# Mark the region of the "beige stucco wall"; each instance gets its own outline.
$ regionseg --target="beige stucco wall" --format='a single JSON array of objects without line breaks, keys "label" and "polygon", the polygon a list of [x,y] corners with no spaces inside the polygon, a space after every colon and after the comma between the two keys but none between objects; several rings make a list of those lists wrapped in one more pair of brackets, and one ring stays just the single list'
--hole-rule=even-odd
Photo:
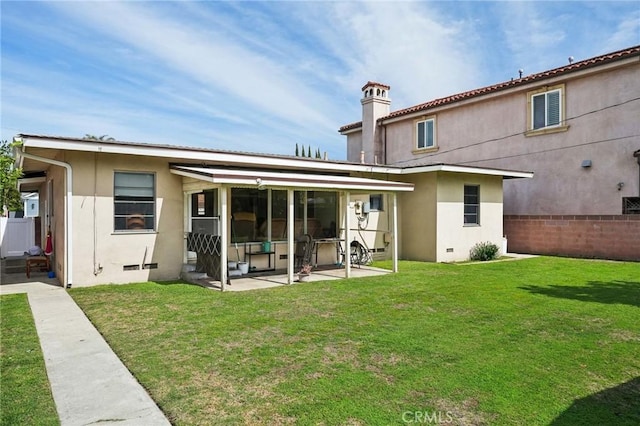
[{"label": "beige stucco wall", "polygon": [[[46,181],[40,185],[39,192],[39,214],[42,218],[41,223],[41,234],[42,249],[46,250],[46,237],[49,230],[51,231],[52,239],[53,254],[51,257],[51,269],[61,283],[66,283],[65,258],[65,243],[66,235],[65,228],[64,213],[66,206],[66,169],[58,166],[50,166],[46,167]],[[53,188],[53,199],[52,208],[50,208],[47,193],[49,187]],[[58,155],[53,159],[60,160],[62,156]]]},{"label": "beige stucco wall", "polygon": [[347,160],[353,162],[360,162],[360,153],[362,149],[362,132],[358,131],[359,132],[349,133],[347,136]]},{"label": "beige stucco wall", "polygon": [[[180,177],[170,173],[166,160],[120,155],[67,152],[65,161],[72,165],[74,174],[73,221],[73,286],[77,287],[105,283],[120,283],[176,279],[181,271],[183,256],[183,195]],[[114,232],[114,208],[113,197],[114,171],[135,171],[156,173],[156,232]],[[142,269],[142,263],[158,263],[158,269]],[[123,271],[123,265],[140,265],[140,270]]]},{"label": "beige stucco wall", "polygon": [[[479,242],[490,241],[501,247],[502,243],[503,216],[502,199],[502,178],[498,176],[439,172],[403,176],[403,180],[415,184],[414,192],[404,193],[399,196],[401,230],[400,235],[400,258],[408,260],[447,262],[467,260],[472,246]],[[480,226],[465,226],[463,222],[464,202],[464,184],[480,185]]]},{"label": "beige stucco wall", "polygon": [[370,194],[353,194],[351,197],[351,205],[349,209],[351,241],[356,240],[365,245],[370,251],[373,260],[390,259],[392,254],[391,240],[385,240],[385,233],[392,232],[393,221],[392,216],[392,194],[382,193],[383,201],[383,211],[371,210],[366,220],[359,222],[355,210],[354,202],[369,202],[370,198]]},{"label": "beige stucco wall", "polygon": [[[504,182],[505,214],[621,214],[622,197],[640,195],[637,160],[631,154],[640,147],[640,102],[632,100],[640,97],[640,62],[636,59],[634,63],[602,73],[579,77],[566,75],[561,78],[527,86],[516,92],[497,93],[493,98],[480,101],[460,102],[428,113],[436,116],[436,135],[438,148],[437,152],[414,154],[414,117],[386,125],[387,151],[387,164],[411,165],[411,160],[422,164],[446,163],[536,172],[533,179],[515,179]],[[527,92],[552,84],[565,84],[567,131],[527,137]],[[592,167],[587,169],[581,167],[582,160],[592,160]],[[617,182],[625,182],[622,190],[618,191]]]},{"label": "beige stucco wall", "polygon": [[[503,233],[502,178],[498,176],[489,176],[473,174],[449,173],[438,173],[437,188],[437,221],[438,225],[436,241],[436,261],[441,262],[460,261],[469,259],[470,249],[478,242],[491,242],[502,248]],[[480,225],[464,225],[464,185],[480,185]]]},{"label": "beige stucco wall", "polygon": [[399,209],[399,257],[406,260],[436,261],[437,211],[437,173],[428,174],[407,175],[402,177],[403,181],[414,184],[414,192],[402,193],[398,195]]}]

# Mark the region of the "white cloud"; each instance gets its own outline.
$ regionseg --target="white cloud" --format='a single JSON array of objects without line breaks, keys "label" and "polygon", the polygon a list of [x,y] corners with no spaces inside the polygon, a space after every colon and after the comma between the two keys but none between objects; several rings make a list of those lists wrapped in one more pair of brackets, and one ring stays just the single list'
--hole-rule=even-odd
[{"label": "white cloud", "polygon": [[615,30],[610,36],[605,39],[605,43],[602,47],[602,52],[605,52],[617,50],[623,47],[628,47],[640,44],[640,5],[635,13],[631,13],[627,16],[622,16]]},{"label": "white cloud", "polygon": [[168,143],[187,138],[182,144],[258,152],[291,153],[296,143],[321,147],[333,158],[345,158],[344,138],[337,133],[338,126],[360,120],[360,87],[370,79],[391,85],[392,110],[508,79],[522,66],[528,74],[561,65],[569,53],[580,59],[638,43],[638,8],[628,13],[630,3],[518,2],[67,2],[30,3],[12,2],[3,5],[2,132],[34,130],[48,133],[47,128],[75,137],[84,133],[109,134],[122,139]]}]

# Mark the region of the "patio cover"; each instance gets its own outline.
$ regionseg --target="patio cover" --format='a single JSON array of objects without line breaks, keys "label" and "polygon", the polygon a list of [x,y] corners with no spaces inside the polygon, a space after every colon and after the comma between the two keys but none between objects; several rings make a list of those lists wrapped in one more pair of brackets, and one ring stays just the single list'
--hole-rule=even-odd
[{"label": "patio cover", "polygon": [[413,184],[408,183],[348,176],[299,173],[291,173],[246,169],[229,169],[185,166],[171,165],[171,172],[180,175],[219,184],[225,184],[263,188],[297,188],[354,191],[413,191]]},{"label": "patio cover", "polygon": [[[339,175],[314,174],[303,171],[299,173],[269,171],[250,169],[232,169],[203,167],[180,165],[170,165],[171,173],[220,185],[221,192],[219,209],[222,223],[227,223],[227,214],[226,195],[227,187],[255,187],[259,189],[274,188],[287,189],[288,209],[288,217],[293,217],[294,212],[293,197],[293,192],[296,188],[335,191],[342,191],[344,198],[342,215],[344,223],[345,233],[344,241],[351,241],[348,209],[351,192],[392,192],[393,254],[393,271],[397,272],[398,255],[397,234],[397,200],[396,191],[414,191],[414,185],[409,183]],[[287,249],[288,255],[288,282],[293,283],[293,254],[294,248],[293,231],[293,220],[289,220]],[[221,264],[226,266],[228,246],[229,242],[225,225],[221,230],[222,245]],[[345,258],[345,277],[349,278],[351,268],[349,255]],[[223,291],[226,281],[226,269],[222,267],[221,278],[221,284]]]}]

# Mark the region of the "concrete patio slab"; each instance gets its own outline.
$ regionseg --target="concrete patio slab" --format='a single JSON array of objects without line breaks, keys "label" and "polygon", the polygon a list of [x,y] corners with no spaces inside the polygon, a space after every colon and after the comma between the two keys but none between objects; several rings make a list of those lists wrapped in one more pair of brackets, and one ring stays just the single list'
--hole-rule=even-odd
[{"label": "concrete patio slab", "polygon": [[[226,285],[224,291],[245,291],[287,286],[288,277],[286,273],[278,274],[244,276],[241,278],[232,278],[231,285]],[[335,268],[337,269],[316,269],[310,274],[309,281],[311,283],[320,281],[344,279],[345,269]],[[372,276],[385,275],[391,273],[391,271],[369,266],[351,267],[351,278],[358,278]],[[205,279],[197,280],[196,284],[213,289],[220,290],[220,281],[216,281]],[[292,285],[307,284],[305,283],[294,282]],[[293,277],[297,280],[297,274]]]}]

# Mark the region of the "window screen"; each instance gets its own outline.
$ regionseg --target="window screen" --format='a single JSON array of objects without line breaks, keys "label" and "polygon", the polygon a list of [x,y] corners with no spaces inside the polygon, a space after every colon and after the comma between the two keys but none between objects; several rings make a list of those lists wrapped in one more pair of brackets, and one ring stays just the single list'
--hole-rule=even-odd
[{"label": "window screen", "polygon": [[114,179],[114,228],[117,231],[130,230],[155,230],[155,176],[151,173],[115,172]]},{"label": "window screen", "polygon": [[464,185],[464,225],[475,224],[479,224],[479,208],[480,204],[479,199],[479,186],[475,185]]}]

